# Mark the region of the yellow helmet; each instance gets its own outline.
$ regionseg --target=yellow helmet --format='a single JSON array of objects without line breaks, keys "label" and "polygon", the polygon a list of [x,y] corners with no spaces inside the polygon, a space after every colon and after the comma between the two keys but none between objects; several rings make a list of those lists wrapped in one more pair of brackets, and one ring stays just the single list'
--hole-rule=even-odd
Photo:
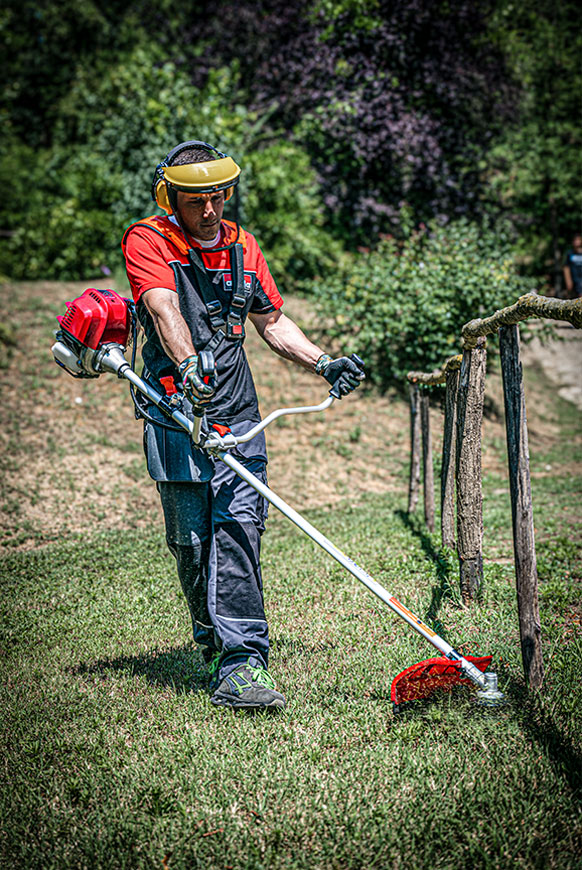
[{"label": "yellow helmet", "polygon": [[[151,190],[152,198],[160,208],[170,214],[176,210],[176,191],[195,193],[212,193],[224,190],[225,200],[230,199],[239,180],[241,169],[233,159],[207,143],[197,140],[190,140],[180,144],[170,151],[164,160],[158,164],[154,173]],[[182,152],[192,148],[207,151],[209,156],[207,161],[172,166],[172,161]]]}]

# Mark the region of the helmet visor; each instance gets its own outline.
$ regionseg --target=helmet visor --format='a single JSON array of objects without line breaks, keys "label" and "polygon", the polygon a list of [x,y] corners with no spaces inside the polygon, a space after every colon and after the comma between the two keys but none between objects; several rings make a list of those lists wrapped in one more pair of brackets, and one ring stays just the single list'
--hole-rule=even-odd
[{"label": "helmet visor", "polygon": [[231,157],[227,156],[216,160],[211,160],[200,163],[196,163],[173,166],[167,166],[162,169],[165,181],[177,190],[194,193],[209,193],[229,188],[237,184],[241,172],[240,168]]}]

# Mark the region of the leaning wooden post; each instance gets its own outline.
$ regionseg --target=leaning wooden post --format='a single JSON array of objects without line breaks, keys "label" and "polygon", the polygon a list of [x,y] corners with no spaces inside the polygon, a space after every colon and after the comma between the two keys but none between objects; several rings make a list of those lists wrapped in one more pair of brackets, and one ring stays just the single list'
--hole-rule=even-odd
[{"label": "leaning wooden post", "polygon": [[481,435],[485,381],[486,355],[485,339],[479,338],[475,348],[464,350],[460,374],[457,410],[457,445],[456,468],[457,494],[457,545],[460,568],[460,585],[463,601],[468,604],[477,596],[481,588],[483,577],[482,544],[483,530],[481,476]]},{"label": "leaning wooden post", "polygon": [[454,487],[455,478],[454,469],[456,450],[456,440],[455,435],[457,408],[457,396],[459,380],[459,368],[446,371],[446,385],[444,426],[442,450],[441,477],[441,536],[442,546],[451,549],[455,548]]},{"label": "leaning wooden post", "polygon": [[425,522],[430,533],[434,532],[435,524],[434,515],[435,511],[434,494],[434,475],[432,449],[430,433],[430,410],[429,395],[427,391],[423,390],[420,394],[420,411],[422,438],[423,470],[424,504],[424,514]]},{"label": "leaning wooden post", "polygon": [[410,399],[410,426],[411,448],[409,488],[408,507],[408,513],[413,513],[417,505],[420,480],[420,426],[419,403],[419,388],[417,383],[411,383],[409,387]]},{"label": "leaning wooden post", "polygon": [[524,673],[529,686],[535,689],[541,688],[544,675],[538,597],[538,582],[536,560],[527,427],[518,327],[514,325],[502,327],[499,331],[500,341],[500,352],[504,391],[506,427],[511,499],[517,599]]}]

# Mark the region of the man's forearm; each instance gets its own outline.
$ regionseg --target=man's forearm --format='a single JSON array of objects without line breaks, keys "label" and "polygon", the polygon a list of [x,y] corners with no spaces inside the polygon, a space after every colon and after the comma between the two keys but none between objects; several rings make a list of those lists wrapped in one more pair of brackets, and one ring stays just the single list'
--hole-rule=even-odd
[{"label": "man's forearm", "polygon": [[566,266],[563,268],[563,272],[566,288],[568,292],[571,292],[573,288],[573,283],[570,268]]},{"label": "man's forearm", "polygon": [[154,324],[165,352],[177,366],[187,357],[195,353],[189,330],[184,322],[180,323],[175,317],[157,314],[152,313]]},{"label": "man's forearm", "polygon": [[317,361],[323,352],[319,347],[312,343],[298,326],[289,318],[282,314],[277,319],[269,322],[261,329],[254,318],[253,319],[262,337],[271,349],[279,355],[313,372]]},{"label": "man's forearm", "polygon": [[143,297],[165,352],[177,366],[187,357],[196,352],[192,342],[190,331],[179,309],[176,295],[171,291],[161,288],[148,291]]}]

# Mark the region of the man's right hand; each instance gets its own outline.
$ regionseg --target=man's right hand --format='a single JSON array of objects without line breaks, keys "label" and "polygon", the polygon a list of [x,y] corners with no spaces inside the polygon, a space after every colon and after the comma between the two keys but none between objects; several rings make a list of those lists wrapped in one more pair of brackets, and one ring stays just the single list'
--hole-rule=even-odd
[{"label": "man's right hand", "polygon": [[203,378],[200,372],[199,359],[198,354],[192,354],[184,359],[179,366],[179,370],[185,395],[190,400],[193,405],[199,405],[207,403],[214,394],[217,386],[216,368],[214,368],[214,373]]}]

